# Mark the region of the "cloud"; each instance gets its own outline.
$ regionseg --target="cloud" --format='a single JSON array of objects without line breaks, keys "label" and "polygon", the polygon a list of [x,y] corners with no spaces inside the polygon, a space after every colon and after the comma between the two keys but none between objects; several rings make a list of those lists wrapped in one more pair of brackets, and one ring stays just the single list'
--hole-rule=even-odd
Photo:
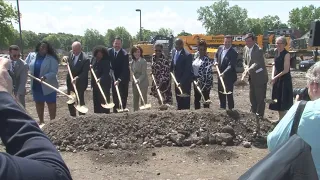
[{"label": "cloud", "polygon": [[[140,22],[139,13],[134,13],[132,16],[128,15],[127,16],[121,15],[115,19],[115,16],[103,16],[101,12],[104,10],[104,6],[97,6],[92,8],[96,10],[96,12],[86,14],[76,15],[72,8],[64,5],[60,10],[69,12],[67,15],[59,16],[48,13],[48,12],[39,14],[37,13],[27,13],[23,14],[22,23],[22,30],[30,30],[36,32],[53,33],[62,32],[83,35],[87,28],[93,29],[97,29],[100,33],[104,35],[108,29],[113,29],[118,26],[122,26],[126,28],[131,35],[136,35],[139,30]],[[155,31],[161,28],[171,28],[176,35],[183,30],[192,33],[205,33],[205,29],[202,27],[201,22],[197,21],[196,17],[183,16],[176,13],[172,8],[166,7],[162,9],[151,12],[144,12],[142,15],[142,27]]]}]

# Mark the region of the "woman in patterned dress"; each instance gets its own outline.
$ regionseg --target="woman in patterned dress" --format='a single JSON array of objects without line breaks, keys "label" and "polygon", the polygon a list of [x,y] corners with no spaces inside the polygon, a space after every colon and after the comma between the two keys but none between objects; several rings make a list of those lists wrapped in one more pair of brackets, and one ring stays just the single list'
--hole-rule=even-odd
[{"label": "woman in patterned dress", "polygon": [[[162,103],[167,104],[172,104],[172,95],[171,86],[170,67],[170,63],[165,57],[163,53],[163,45],[159,43],[155,45],[155,52],[152,57],[152,66],[151,64],[152,74],[154,75],[156,83],[159,88],[162,97],[164,102]],[[160,100],[157,91],[155,84],[152,81],[151,94],[152,95]]]},{"label": "woman in patterned dress", "polygon": [[[213,84],[213,77],[212,62],[210,62],[210,60],[207,55],[207,45],[205,41],[201,40],[199,43],[198,48],[199,56],[194,60],[192,64],[193,68],[194,78],[200,88],[205,99],[204,101],[208,100],[210,98],[209,96],[211,88]],[[194,87],[194,103],[195,109],[200,109],[201,105],[200,106],[201,95],[196,86],[195,84]],[[209,104],[203,104],[204,108],[209,108]]]}]

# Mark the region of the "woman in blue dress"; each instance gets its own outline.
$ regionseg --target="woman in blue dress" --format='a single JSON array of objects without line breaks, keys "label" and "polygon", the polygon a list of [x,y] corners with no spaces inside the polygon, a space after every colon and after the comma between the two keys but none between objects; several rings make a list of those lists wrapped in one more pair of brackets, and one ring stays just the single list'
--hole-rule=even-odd
[{"label": "woman in blue dress", "polygon": [[[44,41],[39,43],[36,47],[35,52],[31,53],[27,56],[26,61],[29,66],[29,73],[38,78],[44,81],[57,88],[58,88],[58,83],[57,76],[59,64],[58,61],[58,57],[55,51],[51,45],[47,42]],[[56,115],[56,101],[57,93],[45,85],[35,80],[31,79],[31,88],[36,107],[37,112],[40,124],[44,124],[44,107],[45,103],[47,104],[50,116],[50,120],[55,119]]]}]

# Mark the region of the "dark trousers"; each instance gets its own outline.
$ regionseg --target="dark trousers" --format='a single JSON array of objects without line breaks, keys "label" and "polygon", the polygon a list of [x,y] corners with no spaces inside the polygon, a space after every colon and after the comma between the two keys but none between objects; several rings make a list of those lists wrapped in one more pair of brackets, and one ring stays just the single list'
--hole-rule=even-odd
[{"label": "dark trousers", "polygon": [[[75,109],[74,104],[68,104],[68,108],[71,116],[76,116],[76,114],[77,110]],[[79,98],[80,102],[80,106],[81,106],[85,105],[84,96],[84,92],[86,91],[78,91]],[[73,92],[73,87],[72,89],[70,88],[69,87],[67,91],[69,95],[72,90]],[[80,113],[79,111],[79,115],[85,115],[84,113]]]},{"label": "dark trousers", "polygon": [[[178,88],[176,87],[178,86],[175,86],[175,90],[177,105],[177,109],[179,110],[190,109],[190,97],[191,96],[186,97],[183,97],[177,96],[181,94]],[[191,82],[190,84],[183,86],[186,88],[182,88],[182,90],[184,94],[188,94],[190,95],[191,87]]]},{"label": "dark trousers", "polygon": [[220,108],[226,109],[226,99],[228,102],[228,107],[230,110],[234,108],[234,100],[233,96],[234,82],[232,82],[224,81],[226,89],[226,93],[227,92],[231,91],[232,93],[227,95],[220,92],[224,92],[224,91],[220,78],[218,80],[218,92],[220,103]]},{"label": "dark trousers", "polygon": [[[194,84],[194,105],[195,109],[200,109],[201,107],[200,100],[201,102],[201,94],[198,90],[196,86]],[[204,101],[209,99],[210,90],[202,90],[202,93],[205,99],[204,100]],[[204,104],[203,106],[204,108],[208,108],[211,106],[208,104]]]},{"label": "dark trousers", "polygon": [[263,84],[255,84],[250,81],[250,93],[249,91],[251,106],[251,111],[254,113],[260,114],[258,115],[262,117],[264,116],[265,108],[265,104],[264,99],[265,101],[266,95],[267,83]]},{"label": "dark trousers", "polygon": [[[122,105],[123,107],[121,108],[125,109],[127,104],[128,90],[129,82],[120,82],[118,87],[119,89],[120,94],[121,98]],[[119,103],[119,101],[115,86],[113,85],[115,84],[112,84],[112,93],[113,101],[115,105],[112,112],[117,113],[117,109],[119,109],[120,108]],[[115,82],[111,82],[113,83]]]},{"label": "dark trousers", "polygon": [[[93,86],[92,93],[93,91],[93,101],[94,113],[103,113],[108,114],[110,113],[110,109],[106,109],[101,106],[101,104],[106,104],[106,102],[104,100],[103,96],[102,96],[100,91],[98,87],[97,86]],[[105,95],[108,102],[110,102],[110,89],[106,90],[104,90]]]}]

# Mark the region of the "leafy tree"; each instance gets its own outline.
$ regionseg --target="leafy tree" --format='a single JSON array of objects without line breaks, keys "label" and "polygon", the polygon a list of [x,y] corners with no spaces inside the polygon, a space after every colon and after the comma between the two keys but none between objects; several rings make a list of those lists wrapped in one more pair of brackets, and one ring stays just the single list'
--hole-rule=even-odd
[{"label": "leafy tree", "polygon": [[56,34],[50,34],[50,35],[44,38],[43,40],[48,42],[56,49],[60,49],[61,45],[61,44],[60,40]]},{"label": "leafy tree", "polygon": [[315,20],[320,18],[320,7],[316,7],[313,5],[308,5],[310,6],[305,6],[301,8],[296,8],[292,9],[289,13],[289,18],[288,23],[290,26],[290,27],[298,29],[304,33],[305,33],[310,30],[310,26],[311,22]]},{"label": "leafy tree", "polygon": [[247,17],[247,10],[240,7],[236,5],[236,6],[229,7],[229,2],[226,0],[221,0],[219,1],[214,3],[210,6],[201,7],[197,10],[198,16],[198,20],[200,20],[205,28],[208,34],[241,34],[246,30],[245,26],[242,25],[244,24]]},{"label": "leafy tree", "polygon": [[[156,32],[146,29],[142,28],[142,41],[150,41],[152,38],[153,37],[159,33],[157,32]],[[138,31],[135,37],[136,40],[140,40],[140,31]]]},{"label": "leafy tree", "polygon": [[84,34],[83,41],[84,41],[83,46],[85,46],[87,48],[87,52],[89,49],[89,51],[93,50],[93,48],[97,45],[104,45],[104,39],[103,35],[100,34],[98,30],[92,29],[87,29]]},{"label": "leafy tree", "polygon": [[160,35],[168,37],[171,35],[173,35],[173,33],[174,33],[172,29],[168,28],[161,28],[155,33],[158,35]]},{"label": "leafy tree", "polygon": [[192,36],[192,34],[184,31],[184,30],[177,35],[178,36]]},{"label": "leafy tree", "polygon": [[[126,49],[130,47],[131,45],[132,38],[129,32],[124,27],[120,26],[121,27],[117,27],[114,29],[115,35],[116,36],[120,37],[122,40],[123,48]],[[113,43],[113,40],[112,41]]]},{"label": "leafy tree", "polygon": [[288,28],[288,26],[284,23],[281,22],[279,17],[278,16],[274,16],[268,15],[269,16],[265,16],[262,18],[247,18],[246,21],[246,26],[247,32],[252,32],[255,34],[263,34],[265,30],[266,31],[271,31],[275,29],[284,28]]},{"label": "leafy tree", "polygon": [[9,4],[5,2],[3,1],[5,0],[0,0],[0,48],[2,48],[7,47],[10,43],[10,42],[14,41],[15,37],[14,30],[12,23],[12,19],[13,20],[17,21],[17,11]]},{"label": "leafy tree", "polygon": [[112,29],[108,29],[106,34],[105,37],[105,42],[106,46],[111,47],[112,47],[114,39],[115,39],[116,35],[115,31]]}]

